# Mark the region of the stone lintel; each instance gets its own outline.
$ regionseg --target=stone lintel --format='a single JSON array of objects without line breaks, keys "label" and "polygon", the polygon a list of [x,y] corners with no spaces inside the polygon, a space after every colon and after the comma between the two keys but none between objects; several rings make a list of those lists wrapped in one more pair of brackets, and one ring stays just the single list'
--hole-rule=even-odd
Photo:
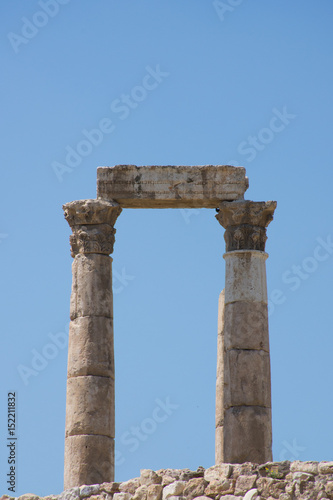
[{"label": "stone lintel", "polygon": [[97,172],[97,199],[115,201],[123,208],[216,208],[225,200],[231,201],[245,198],[244,194],[248,186],[248,179],[245,175],[245,168],[226,165],[180,166],[155,166],[118,165],[111,167],[98,167]]}]

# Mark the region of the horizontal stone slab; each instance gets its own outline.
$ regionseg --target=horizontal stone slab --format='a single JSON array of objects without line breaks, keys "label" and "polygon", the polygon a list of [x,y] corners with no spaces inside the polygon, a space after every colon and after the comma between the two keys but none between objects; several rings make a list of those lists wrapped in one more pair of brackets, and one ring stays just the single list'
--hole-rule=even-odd
[{"label": "horizontal stone slab", "polygon": [[245,168],[226,165],[180,166],[155,166],[117,165],[113,167],[98,167],[97,172],[97,198],[117,202],[122,208],[217,208],[222,201],[231,201],[245,198],[244,194],[248,186],[248,179],[245,174]]}]

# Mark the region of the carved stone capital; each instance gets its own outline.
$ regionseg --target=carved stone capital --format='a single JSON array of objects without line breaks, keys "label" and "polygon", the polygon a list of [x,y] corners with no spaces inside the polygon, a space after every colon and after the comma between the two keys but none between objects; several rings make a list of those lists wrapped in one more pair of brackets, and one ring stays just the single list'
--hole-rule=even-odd
[{"label": "carved stone capital", "polygon": [[261,202],[246,201],[241,200],[230,202],[222,202],[219,208],[219,212],[216,216],[219,223],[226,229],[224,237],[225,239],[227,252],[235,250],[254,250],[265,251],[265,243],[267,239],[266,232],[266,228],[271,221],[277,204],[275,201]]},{"label": "carved stone capital", "polygon": [[113,252],[113,247],[115,239],[115,230],[113,226],[122,210],[116,202],[109,202],[102,200],[96,200],[89,199],[74,201],[63,205],[64,215],[71,228],[74,233],[70,236],[71,252],[72,257],[80,253],[87,254],[95,253],[108,255]]}]

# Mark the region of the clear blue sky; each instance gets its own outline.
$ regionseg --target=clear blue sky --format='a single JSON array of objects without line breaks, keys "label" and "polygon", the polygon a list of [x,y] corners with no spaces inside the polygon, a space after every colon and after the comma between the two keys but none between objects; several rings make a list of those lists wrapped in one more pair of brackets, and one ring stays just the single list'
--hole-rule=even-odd
[{"label": "clear blue sky", "polygon": [[[331,0],[251,1],[172,0],[162,1],[17,0],[0,2],[1,41],[1,203],[0,230],[2,311],[0,405],[0,493],[7,493],[7,391],[17,392],[18,456],[16,496],[28,492],[43,495],[62,492],[67,348],[58,344],[67,330],[71,281],[70,231],[63,217],[62,204],[77,199],[96,197],[96,167],[120,164],[229,164],[245,166],[251,184],[245,198],[259,201],[278,200],[275,217],[268,229],[267,266],[270,312],[274,459],[333,460],[332,424],[333,402],[332,280],[333,276],[332,174],[332,26],[333,4]],[[139,475],[139,468],[210,467],[214,462],[214,433],[217,309],[218,296],[224,285],[223,230],[214,217],[214,210],[124,210],[116,224],[114,299],[116,368],[116,480],[121,481]],[[168,400],[173,406],[164,422],[153,423],[154,409]],[[22,377],[22,366],[35,371]],[[137,425],[141,430],[140,438],[132,436]]]}]

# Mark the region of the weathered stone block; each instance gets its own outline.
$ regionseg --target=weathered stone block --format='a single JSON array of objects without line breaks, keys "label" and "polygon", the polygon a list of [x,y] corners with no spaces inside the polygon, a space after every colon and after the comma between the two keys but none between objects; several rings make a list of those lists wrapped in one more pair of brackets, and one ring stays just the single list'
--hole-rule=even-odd
[{"label": "weathered stone block", "polygon": [[209,482],[214,481],[220,480],[227,479],[231,476],[233,469],[232,465],[228,464],[229,463],[225,463],[223,464],[218,464],[211,467],[205,470],[204,477],[205,480]]},{"label": "weathered stone block", "polygon": [[325,486],[325,490],[328,495],[333,496],[333,481],[328,481]]},{"label": "weathered stone block", "polygon": [[236,167],[225,165],[186,166],[153,166],[117,165],[113,167],[98,167],[97,172],[97,197],[104,200],[115,201],[123,208],[213,208],[217,208],[222,201],[244,199],[244,193],[248,187],[248,180],[245,175],[245,169],[241,167]]},{"label": "weathered stone block", "polygon": [[173,496],[178,496],[182,495],[183,492],[186,485],[186,481],[174,481],[174,482],[168,485],[163,488],[163,500],[165,500]]},{"label": "weathered stone block", "polygon": [[233,469],[232,478],[235,479],[242,475],[244,476],[248,476],[256,474],[259,472],[259,468],[257,464],[250,462],[243,462],[245,463],[241,463],[233,465]]},{"label": "weathered stone block", "polygon": [[148,486],[154,484],[161,484],[162,480],[162,477],[158,475],[155,471],[148,469],[143,469],[141,470],[140,471],[140,484]]},{"label": "weathered stone block", "polygon": [[136,490],[133,496],[133,500],[147,500],[148,491],[148,487],[145,485],[141,486],[139,486]]},{"label": "weathered stone block", "polygon": [[79,500],[80,498],[80,488],[76,487],[71,487],[73,488],[70,488],[61,493],[59,497],[59,500]]},{"label": "weathered stone block", "polygon": [[224,371],[224,407],[228,408],[236,406],[260,406],[270,408],[271,404],[270,369],[270,360],[269,355],[266,351],[233,349],[224,353],[224,360],[225,364]]},{"label": "weathered stone block", "polygon": [[190,500],[191,500],[196,497],[203,495],[205,491],[206,487],[208,483],[204,478],[194,478],[187,482],[183,492],[183,496]]},{"label": "weathered stone block", "polygon": [[105,255],[95,254],[88,255],[78,254],[75,258],[72,265],[72,290],[70,302],[70,318],[73,319],[83,316],[102,316],[112,318],[113,314],[112,303],[112,289],[111,258]]},{"label": "weathered stone block", "polygon": [[99,316],[85,317],[79,317],[70,322],[68,354],[68,377],[87,375],[91,375],[109,377],[114,378],[114,359],[113,336],[113,319]]},{"label": "weathered stone block", "polygon": [[119,491],[121,492],[125,492],[130,493],[134,495],[134,494],[139,487],[140,485],[140,480],[139,478],[135,478],[121,483],[119,487]]},{"label": "weathered stone block", "polygon": [[117,482],[113,482],[109,483],[110,482],[105,482],[100,485],[101,492],[102,491],[108,494],[112,495],[119,492],[119,487],[121,483]]},{"label": "weathered stone block", "polygon": [[261,477],[257,481],[257,487],[258,491],[263,498],[267,498],[271,496],[278,499],[280,495],[284,493],[286,484],[286,481],[280,480],[275,479],[266,477],[266,478]]},{"label": "weathered stone block", "polygon": [[272,443],[271,422],[271,410],[268,408],[264,408],[256,406],[243,406],[241,407],[236,407],[225,410],[224,423],[224,437],[223,456],[222,461],[232,463],[253,462],[258,464],[267,462],[272,460],[271,443]]},{"label": "weathered stone block", "polygon": [[295,461],[291,463],[290,467],[290,471],[294,473],[295,472],[302,472],[310,474],[318,474],[318,462],[310,461],[300,462],[302,461]]},{"label": "weathered stone block", "polygon": [[235,495],[243,495],[248,491],[254,488],[257,479],[257,475],[241,475],[237,478],[235,488]]},{"label": "weathered stone block", "polygon": [[94,485],[89,486],[85,485],[80,487],[80,496],[81,500],[83,498],[90,497],[90,496],[98,494],[100,491],[100,485],[96,484]]},{"label": "weathered stone block", "polygon": [[220,495],[232,494],[234,493],[235,485],[235,480],[225,479],[222,479],[218,480],[214,480],[210,482],[205,491],[205,495],[215,499],[217,497],[222,496]]},{"label": "weathered stone block", "polygon": [[311,474],[303,472],[294,472],[293,475],[293,481],[300,482],[298,483],[310,481],[314,480],[314,476]]},{"label": "weathered stone block", "polygon": [[163,486],[160,484],[151,484],[146,488],[148,488],[147,493],[147,500],[162,500],[162,496]]},{"label": "weathered stone block", "polygon": [[321,461],[318,466],[318,470],[320,474],[333,474],[333,461]]},{"label": "weathered stone block", "polygon": [[[84,484],[100,484],[104,482],[112,482],[114,479],[114,440],[105,436],[83,435],[78,436],[70,436],[65,439],[65,470],[64,485],[65,489]],[[76,459],[80,456],[80,460]]]},{"label": "weathered stone block", "polygon": [[106,377],[84,376],[69,378],[67,381],[67,400],[66,423],[66,436],[82,434],[100,435],[114,437],[114,414],[113,410],[114,400],[114,381]]},{"label": "weathered stone block", "polygon": [[225,305],[223,327],[222,333],[224,337],[224,350],[235,349],[255,349],[269,352],[268,320],[267,305],[259,302],[239,302],[235,303],[229,303]]},{"label": "weathered stone block", "polygon": [[180,475],[179,479],[184,481],[188,481],[192,479],[199,478],[203,478],[205,470],[204,467],[200,466],[197,468],[198,469],[194,471],[190,469],[183,469]]},{"label": "weathered stone block", "polygon": [[127,492],[123,492],[119,493],[115,493],[113,496],[113,500],[132,500],[133,496],[133,495]]},{"label": "weathered stone block", "polygon": [[267,305],[267,295],[266,268],[265,264],[268,254],[264,252],[248,250],[242,250],[225,253],[224,256],[226,262],[225,281],[225,304],[232,302],[244,301],[253,302],[261,302]]}]

